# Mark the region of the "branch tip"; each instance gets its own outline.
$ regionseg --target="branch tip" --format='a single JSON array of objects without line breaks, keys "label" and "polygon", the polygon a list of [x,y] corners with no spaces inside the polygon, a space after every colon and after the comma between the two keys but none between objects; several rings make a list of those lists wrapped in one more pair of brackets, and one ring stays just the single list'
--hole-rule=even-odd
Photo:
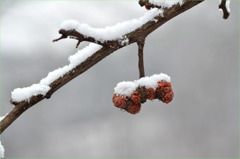
[{"label": "branch tip", "polygon": [[78,48],[78,46],[79,46],[81,41],[79,39],[76,45],[76,48]]},{"label": "branch tip", "polygon": [[227,19],[228,18],[230,14],[227,9],[226,6],[226,0],[222,0],[219,6],[219,9],[222,9],[223,13],[223,19]]},{"label": "branch tip", "polygon": [[62,36],[58,38],[53,40],[53,42],[56,42],[62,39],[66,39],[68,37],[63,35]]}]

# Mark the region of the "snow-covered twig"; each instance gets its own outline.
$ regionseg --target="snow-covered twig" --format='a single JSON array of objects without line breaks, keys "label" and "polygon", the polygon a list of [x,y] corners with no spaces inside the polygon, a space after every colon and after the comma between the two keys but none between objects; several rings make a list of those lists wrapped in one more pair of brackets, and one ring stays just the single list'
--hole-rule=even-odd
[{"label": "snow-covered twig", "polygon": [[[74,29],[67,30],[65,29],[66,33],[60,39],[72,36],[81,41],[81,39],[93,42],[92,39],[87,39],[90,37],[94,38],[94,42],[98,44],[101,43],[103,47],[100,49],[93,52],[82,61],[77,64],[66,72],[65,71],[65,67],[67,70],[70,66],[63,67],[63,74],[57,78],[51,74],[49,76],[47,82],[43,80],[39,83],[43,85],[48,85],[50,89],[45,92],[40,91],[38,95],[34,94],[30,97],[27,93],[27,100],[22,100],[26,98],[20,98],[21,100],[12,100],[15,106],[13,110],[1,121],[1,133],[18,118],[21,114],[34,105],[42,100],[46,98],[50,98],[52,94],[76,77],[83,73],[103,59],[117,50],[125,46],[130,44],[139,42],[139,38],[145,39],[147,36],[159,27],[173,18],[187,10],[197,5],[203,1],[187,1],[180,5],[173,5],[172,7],[162,10],[153,9],[148,13],[158,13],[145,21],[142,21],[136,26],[131,27],[128,31],[124,30],[120,35],[117,28],[116,36],[112,39],[104,38],[104,36],[99,36],[99,39],[97,39],[99,32],[93,35],[84,35],[84,33],[80,33],[85,36],[84,37],[76,35],[76,33],[78,31],[79,26],[75,26],[76,32],[72,32]],[[136,20],[132,20],[132,25],[135,25]],[[91,29],[89,26],[84,29]],[[122,24],[118,27],[122,28]],[[103,34],[107,34],[108,31]],[[107,42],[107,45],[104,43]]]},{"label": "snow-covered twig", "polygon": [[223,18],[226,19],[229,17],[230,13],[230,9],[229,4],[230,6],[230,0],[221,0],[221,2],[219,6],[219,10],[220,8],[223,12]]},{"label": "snow-covered twig", "polygon": [[120,45],[125,45],[129,44],[126,42],[130,39],[126,35],[134,31],[153,19],[153,18],[158,16],[162,16],[163,10],[155,9],[152,10],[147,12],[144,16],[140,17],[140,18],[122,22],[117,24],[113,26],[108,26],[104,28],[94,28],[88,25],[83,23],[79,23],[78,21],[74,20],[69,20],[65,21],[61,24],[59,32],[61,35],[61,37],[57,39],[53,40],[55,42],[62,39],[69,37],[78,40],[77,47],[82,41],[86,41],[95,43],[103,46],[110,47],[114,47],[114,42],[118,41]]},{"label": "snow-covered twig", "polygon": [[161,9],[170,8],[174,5],[178,5],[176,4],[182,5],[184,1],[182,0],[170,0],[172,1],[166,0],[139,0],[139,4],[141,7],[145,6],[146,8],[146,9],[150,10],[152,8],[157,8]]}]

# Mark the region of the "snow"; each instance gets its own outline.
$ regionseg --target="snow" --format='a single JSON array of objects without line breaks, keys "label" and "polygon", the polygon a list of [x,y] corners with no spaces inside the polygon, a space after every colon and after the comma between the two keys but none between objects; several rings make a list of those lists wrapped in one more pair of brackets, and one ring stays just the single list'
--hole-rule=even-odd
[{"label": "snow", "polygon": [[226,7],[228,12],[230,13],[230,0],[227,0],[226,3]]},{"label": "snow", "polygon": [[119,44],[123,46],[126,45],[128,45],[129,41],[129,39],[125,37],[123,38],[125,39],[119,40]]},{"label": "snow", "polygon": [[8,112],[5,116],[1,116],[0,119],[0,123],[8,114]]},{"label": "snow", "polygon": [[[126,45],[129,41],[125,35],[141,27],[141,26],[149,21],[155,20],[155,17],[160,15],[163,16],[163,10],[155,8],[145,13],[145,15],[137,19],[135,19],[116,24],[115,26],[102,28],[93,28],[86,24],[82,24],[75,20],[64,21],[59,28],[67,30],[72,30],[74,29],[88,38],[90,36],[96,38],[94,39],[99,41],[114,40],[119,40],[120,45]],[[78,65],[85,61],[89,57],[93,55],[94,53],[102,48],[102,46],[96,44],[90,43],[88,46],[68,58],[70,64],[58,69],[48,73],[47,77],[43,78],[38,84],[34,84],[30,87],[18,88],[14,89],[11,94],[12,96],[12,101],[15,102],[28,101],[32,96],[41,95],[45,96],[50,89],[50,84],[54,81],[63,76]],[[154,86],[152,81],[150,85],[147,81],[151,81],[149,80],[143,79],[133,84],[128,83],[127,88],[125,84],[119,86],[121,89],[117,91],[127,94],[135,89],[135,85],[144,85],[144,83],[147,87]],[[170,2],[169,3],[165,2],[161,5],[168,7],[176,3]]]},{"label": "snow", "polygon": [[51,72],[49,72],[47,77],[43,78],[40,82],[41,85],[46,85],[46,86],[50,85],[53,81],[61,77],[69,71],[71,69],[67,66],[63,66],[65,67],[59,68]]},{"label": "snow", "polygon": [[0,158],[4,158],[4,153],[5,151],[3,145],[1,144],[1,140],[0,142]]},{"label": "snow", "polygon": [[84,48],[85,49],[80,50],[75,54],[69,57],[68,59],[70,63],[69,67],[72,68],[76,67],[78,65],[83,62],[89,57],[91,56],[96,52],[102,48],[102,46],[92,43],[90,43],[89,46]]},{"label": "snow", "polygon": [[178,4],[179,3],[181,5],[184,3],[183,0],[149,0],[149,3],[154,5],[159,6],[162,8],[170,8],[174,5]]},{"label": "snow", "polygon": [[73,20],[69,20],[65,21],[61,24],[60,29],[69,30],[75,30],[80,33],[86,37],[91,37],[95,38],[95,40],[104,42],[102,41],[115,40],[124,39],[124,35],[125,35],[141,27],[141,26],[149,21],[153,20],[155,17],[160,15],[163,16],[163,10],[155,8],[145,13],[145,15],[137,19],[135,19],[116,24],[116,25],[103,28],[94,28],[86,24],[77,22],[79,21]]},{"label": "snow", "polygon": [[[229,13],[230,13],[230,0],[227,0],[226,3],[226,8]],[[220,5],[222,1],[223,0],[219,0]],[[220,12],[222,12],[222,9],[219,9]]]},{"label": "snow", "polygon": [[[95,38],[95,40],[103,41],[110,40],[119,40],[120,45],[126,45],[129,41],[125,35],[135,30],[140,27],[147,22],[153,20],[155,17],[160,15],[163,16],[163,10],[154,8],[149,11],[143,16],[137,19],[135,19],[116,24],[115,26],[102,28],[93,28],[86,24],[82,24],[75,20],[64,21],[59,28],[67,30],[72,30],[74,29],[88,38],[90,36]],[[93,55],[94,53],[102,48],[102,46],[96,44],[90,43],[90,45],[79,51],[73,55],[68,58],[70,64],[58,69],[48,73],[47,77],[43,78],[38,84],[34,84],[30,87],[18,88],[14,89],[11,94],[12,94],[12,102],[18,102],[25,101],[29,100],[32,96],[41,95],[45,96],[50,89],[50,84],[54,81],[63,76],[78,65],[85,61],[89,57]],[[128,88],[122,88],[122,92],[130,92],[133,91]]]},{"label": "snow", "polygon": [[138,79],[140,80],[130,81],[125,81],[118,83],[116,87],[114,89],[114,93],[120,95],[122,95],[130,97],[132,93],[133,92],[139,87],[143,87],[156,89],[158,86],[157,82],[162,81],[170,82],[170,77],[167,75],[162,73],[160,74],[155,74],[149,77],[145,77]]},{"label": "snow", "polygon": [[[0,142],[0,158],[4,158],[4,153],[5,151],[3,145],[1,144],[1,140]],[[5,116],[1,116],[0,118],[0,122],[8,115],[6,114]]]},{"label": "snow", "polygon": [[19,102],[30,99],[32,96],[41,95],[46,95],[46,94],[50,89],[50,87],[45,85],[39,84],[33,84],[32,86],[28,87],[14,89],[12,92],[12,101],[17,102]]},{"label": "snow", "polygon": [[134,82],[128,81],[124,81],[119,83],[118,83],[116,87],[114,88],[115,92],[113,93],[117,94],[129,96],[131,96],[131,93],[135,91],[137,87],[137,86]]},{"label": "snow", "polygon": [[33,85],[29,87],[19,88],[14,89],[11,94],[12,96],[12,101],[14,102],[18,102],[25,101],[29,100],[32,96],[41,95],[45,96],[50,89],[51,89],[49,85],[54,81],[63,76],[78,65],[85,61],[86,59],[102,48],[102,46],[92,43],[91,42],[88,46],[81,50],[80,50],[75,54],[69,57],[69,65],[67,65],[61,68],[59,68],[53,71],[48,73],[47,77],[43,78],[38,84],[33,84]]}]

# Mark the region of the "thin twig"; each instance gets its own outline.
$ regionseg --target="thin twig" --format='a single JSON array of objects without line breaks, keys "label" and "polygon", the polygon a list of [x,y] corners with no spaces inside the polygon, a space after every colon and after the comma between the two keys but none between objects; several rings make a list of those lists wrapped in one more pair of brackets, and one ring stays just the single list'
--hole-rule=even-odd
[{"label": "thin twig", "polygon": [[227,9],[226,6],[226,0],[222,0],[219,6],[219,9],[222,9],[223,13],[223,19],[227,19],[228,18],[230,14]]},{"label": "thin twig", "polygon": [[[89,57],[83,62],[58,79],[54,81],[49,85],[51,89],[49,91],[45,97],[40,95],[36,96],[32,96],[28,101],[24,101],[17,103],[12,103],[16,105],[13,110],[1,121],[1,134],[9,126],[23,113],[28,109],[37,103],[46,98],[50,98],[52,94],[69,82],[99,62],[103,59],[117,50],[125,46],[120,45],[118,40],[114,40],[116,41],[111,41],[104,43],[102,48]],[[182,5],[176,5],[168,9],[164,10],[164,18],[160,15],[155,18],[158,22],[150,21],[146,23],[139,28],[129,34],[125,35],[129,40],[128,45],[139,41],[139,37],[146,37],[155,30],[162,25],[171,19],[202,2],[203,0],[198,1],[187,1]],[[63,30],[60,34],[64,35],[63,36],[55,40],[59,40],[69,36],[74,36],[82,40],[81,35],[75,31],[67,32]],[[96,42],[95,39],[83,39],[83,41],[88,41],[98,43],[100,44],[100,42]]]},{"label": "thin twig", "polygon": [[144,49],[145,39],[142,40],[137,42],[138,48],[138,55],[139,59],[138,63],[139,73],[139,78],[145,77],[144,64],[143,49]]}]

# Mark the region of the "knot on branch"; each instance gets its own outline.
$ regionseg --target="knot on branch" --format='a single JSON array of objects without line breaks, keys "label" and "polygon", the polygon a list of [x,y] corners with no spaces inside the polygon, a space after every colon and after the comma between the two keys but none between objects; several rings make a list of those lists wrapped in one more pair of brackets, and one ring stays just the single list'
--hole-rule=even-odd
[{"label": "knot on branch", "polygon": [[112,100],[115,106],[119,108],[127,111],[128,113],[135,114],[139,112],[141,108],[141,103],[144,103],[148,100],[146,99],[150,100],[157,99],[167,104],[167,103],[171,102],[174,96],[174,94],[172,90],[171,83],[163,80],[162,80],[158,82],[157,83],[157,88],[147,88],[143,86],[138,87],[132,92],[130,96],[127,96],[123,94],[119,94],[115,93],[113,96]]}]

